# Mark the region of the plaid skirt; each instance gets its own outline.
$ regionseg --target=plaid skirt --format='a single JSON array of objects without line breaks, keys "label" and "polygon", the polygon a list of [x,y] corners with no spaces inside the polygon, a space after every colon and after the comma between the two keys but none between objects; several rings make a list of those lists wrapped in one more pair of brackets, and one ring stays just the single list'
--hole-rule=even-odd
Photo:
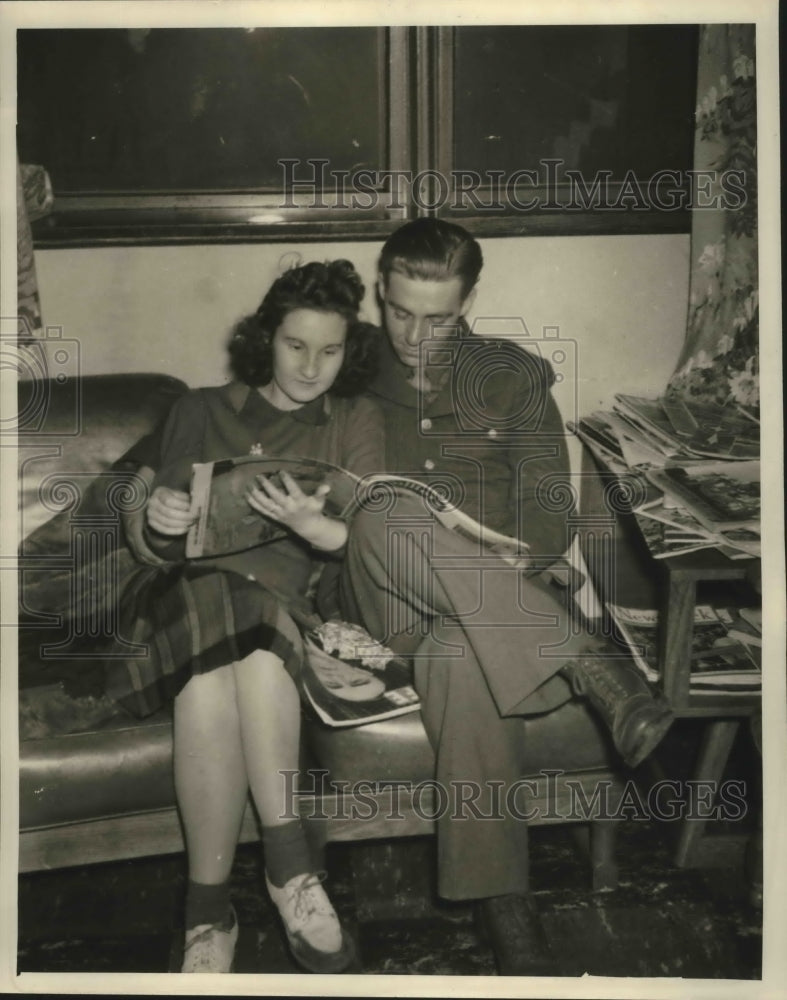
[{"label": "plaid skirt", "polygon": [[138,717],[147,716],[172,701],[193,675],[203,673],[242,659],[256,650],[267,650],[278,656],[297,683],[302,663],[301,635],[280,601],[258,583],[234,572],[191,563],[164,567],[140,566],[123,589],[119,602],[117,635],[106,654],[106,693]]}]

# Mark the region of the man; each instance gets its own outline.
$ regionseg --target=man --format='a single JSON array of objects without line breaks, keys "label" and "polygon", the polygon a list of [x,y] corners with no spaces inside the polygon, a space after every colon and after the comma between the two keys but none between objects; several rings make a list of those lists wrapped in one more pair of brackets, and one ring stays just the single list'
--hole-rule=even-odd
[{"label": "man", "polygon": [[[494,781],[509,787],[527,770],[527,754],[522,717],[555,709],[577,692],[586,694],[611,728],[619,750],[629,763],[638,763],[660,740],[672,720],[667,708],[654,700],[630,663],[605,660],[586,635],[567,628],[568,614],[549,582],[549,569],[569,547],[565,513],[550,498],[550,492],[570,482],[564,430],[550,389],[554,376],[546,361],[512,343],[471,334],[465,318],[473,302],[483,260],[478,243],[461,227],[435,219],[418,219],[393,232],[382,249],[378,281],[385,331],[380,370],[370,392],[386,415],[386,470],[417,478],[448,493],[463,510],[487,526],[527,542],[530,552],[526,571],[479,552],[476,544],[453,535],[432,519],[421,502],[399,498],[393,510],[362,510],[354,521],[341,574],[337,602],[323,596],[323,608],[360,623],[399,652],[413,655],[424,723],[436,754],[436,779],[449,794],[460,786],[481,790],[473,805],[487,816],[494,807]],[[450,808],[438,822],[439,893],[447,899],[480,899],[496,939],[508,939],[509,953],[523,952],[522,969],[508,958],[506,971],[526,971],[534,958],[523,953],[537,946],[528,894],[527,824],[509,815],[500,820],[452,819]]]}]

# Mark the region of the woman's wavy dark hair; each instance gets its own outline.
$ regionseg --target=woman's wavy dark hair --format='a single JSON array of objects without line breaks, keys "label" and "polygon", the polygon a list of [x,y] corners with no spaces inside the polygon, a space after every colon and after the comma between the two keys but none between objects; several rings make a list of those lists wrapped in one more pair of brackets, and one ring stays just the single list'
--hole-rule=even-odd
[{"label": "woman's wavy dark hair", "polygon": [[358,312],[365,288],[351,261],[341,259],[326,263],[314,262],[289,269],[274,282],[255,313],[239,321],[232,331],[228,347],[232,372],[238,380],[255,387],[268,384],[273,376],[273,338],[287,314],[298,309],[308,309],[341,315],[348,322],[343,363],[330,391],[336,396],[353,396],[363,391],[377,371],[379,331],[372,325],[358,320]]}]

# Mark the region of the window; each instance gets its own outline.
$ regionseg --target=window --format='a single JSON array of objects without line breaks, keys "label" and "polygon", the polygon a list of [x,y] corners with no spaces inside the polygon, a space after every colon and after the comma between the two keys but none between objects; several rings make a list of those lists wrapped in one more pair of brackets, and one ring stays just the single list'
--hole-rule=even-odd
[{"label": "window", "polygon": [[[504,26],[439,28],[25,29],[18,31],[18,146],[21,161],[44,164],[53,180],[55,212],[33,224],[37,246],[90,245],[95,243],[241,241],[380,237],[407,217],[435,213],[455,218],[479,233],[667,231],[689,227],[686,206],[654,210],[653,192],[680,189],[691,166],[696,64],[695,26],[611,26]],[[646,183],[645,204],[638,204],[636,183]],[[655,175],[661,187],[647,187]]]},{"label": "window", "polygon": [[[378,29],[329,28],[288,31],[259,29],[246,31],[228,29],[90,30],[21,32],[20,39],[20,145],[33,156],[46,152],[49,170],[58,191],[67,194],[121,192],[169,192],[209,190],[221,187],[250,191],[277,191],[281,186],[280,158],[328,158],[338,171],[383,166],[387,150],[383,128],[383,83],[378,74]],[[24,113],[33,99],[37,102],[35,116]]]},{"label": "window", "polygon": [[373,28],[235,29],[126,29],[22,30],[18,34],[18,144],[21,161],[45,164],[56,195],[56,213],[36,224],[36,243],[150,240],[250,239],[262,233],[292,239],[303,227],[322,236],[339,222],[373,228],[390,217],[385,184],[375,186],[373,203],[363,211],[345,209],[333,193],[347,176],[379,177],[386,168],[397,167],[401,113],[392,112],[388,67],[397,66],[396,32]]},{"label": "window", "polygon": [[688,228],[689,171],[692,165],[698,33],[694,25],[565,25],[561,26],[500,26],[441,29],[436,57],[439,70],[438,118],[442,125],[438,143],[439,174],[453,179],[451,198],[444,200],[444,214],[475,217],[479,225],[503,216],[512,228],[530,226],[548,230],[561,216],[563,229],[571,215],[585,214],[584,227],[594,213],[596,228]]}]

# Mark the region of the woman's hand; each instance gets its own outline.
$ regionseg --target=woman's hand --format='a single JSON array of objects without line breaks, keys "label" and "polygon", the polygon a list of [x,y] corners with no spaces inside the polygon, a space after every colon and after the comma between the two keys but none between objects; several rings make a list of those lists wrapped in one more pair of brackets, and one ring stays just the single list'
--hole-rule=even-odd
[{"label": "woman's hand", "polygon": [[317,548],[328,550],[340,548],[346,541],[347,529],[343,522],[325,516],[323,510],[330,487],[325,484],[320,485],[312,495],[305,494],[289,473],[281,471],[281,480],[285,488],[281,490],[264,475],[256,476],[259,487],[250,489],[245,496],[249,505],[258,512],[283,524]]},{"label": "woman's hand", "polygon": [[150,527],[162,534],[172,536],[185,535],[195,518],[195,514],[191,510],[191,501],[188,493],[161,486],[157,486],[153,492],[148,502],[146,510],[147,521]]}]

